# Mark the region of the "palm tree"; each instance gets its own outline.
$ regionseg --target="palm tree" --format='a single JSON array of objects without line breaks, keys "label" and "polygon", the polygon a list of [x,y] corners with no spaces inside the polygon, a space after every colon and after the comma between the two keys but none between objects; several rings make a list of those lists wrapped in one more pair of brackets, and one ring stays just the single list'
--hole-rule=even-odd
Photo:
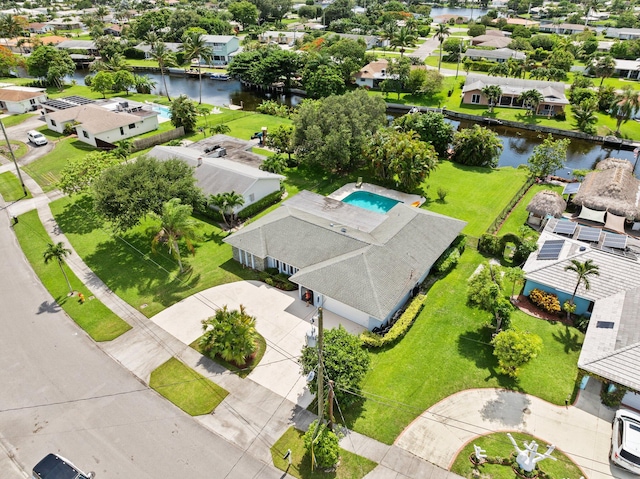
[{"label": "palm tree", "polygon": [[258,335],[255,325],[255,318],[247,313],[245,307],[241,304],[239,310],[229,310],[225,304],[221,309],[217,309],[214,316],[202,321],[203,335],[199,341],[199,348],[213,356],[218,355],[225,361],[231,362],[240,367],[244,366],[248,358],[256,351],[256,342]]},{"label": "palm tree", "polygon": [[63,267],[65,261],[65,257],[71,253],[71,250],[66,248],[63,242],[59,242],[56,244],[48,244],[48,246],[44,253],[43,252],[44,263],[47,264],[52,260],[56,260],[63,274],[69,289],[69,295],[73,295],[73,290],[70,284],[69,280]]},{"label": "palm tree", "polygon": [[629,120],[632,116],[640,107],[640,100],[637,92],[630,86],[626,86],[620,94],[616,96],[612,106],[611,107],[611,114],[616,117],[617,125],[616,134],[619,136],[621,125]]},{"label": "palm tree", "polygon": [[481,90],[487,99],[489,106],[489,112],[492,113],[494,107],[498,102],[502,94],[502,89],[497,85],[490,85],[485,87]]},{"label": "palm tree", "polygon": [[176,64],[175,56],[167,47],[165,43],[158,41],[151,45],[151,48],[149,54],[152,59],[158,62],[163,83],[168,100],[171,101],[171,100],[167,86],[164,71],[165,67],[172,66]]},{"label": "palm tree", "polygon": [[382,38],[388,40],[390,46],[397,33],[397,23],[394,21],[387,21],[383,26],[382,34]]},{"label": "palm tree", "polygon": [[[579,287],[583,283],[585,290],[590,290],[590,285],[589,276],[599,276],[599,266],[593,263],[593,260],[589,259],[584,262],[575,259],[571,259],[571,264],[564,268],[565,271],[571,271],[577,273],[577,282],[569,304],[573,305],[576,294]],[[568,310],[568,317],[570,313]]]},{"label": "palm tree", "polygon": [[400,47],[401,58],[403,57],[405,50],[407,46],[411,47],[415,46],[416,38],[410,31],[407,27],[401,27],[397,34],[391,39],[391,45],[395,50],[395,47]]},{"label": "palm tree", "polygon": [[577,126],[579,130],[590,134],[595,130],[594,126],[598,120],[596,113],[597,107],[597,101],[594,99],[585,99],[579,104],[573,106],[572,111]]},{"label": "palm tree", "polygon": [[192,242],[196,237],[196,223],[191,217],[193,209],[191,205],[182,205],[180,198],[174,198],[163,204],[162,215],[160,216],[161,228],[154,238],[152,244],[153,251],[158,243],[166,243],[170,254],[174,256],[177,260],[181,274],[184,270],[179,249],[178,240],[182,238],[184,239],[190,252],[195,255],[195,251]]},{"label": "palm tree", "polygon": [[[211,195],[208,202],[219,210],[226,225],[231,226],[234,220],[234,210],[235,208],[244,204],[244,198],[243,196],[232,191],[233,192],[222,193],[215,195]],[[230,221],[226,221],[228,216]]]},{"label": "palm tree", "polygon": [[210,64],[213,57],[213,52],[211,48],[206,46],[206,42],[204,36],[195,32],[185,37],[182,47],[185,60],[191,63],[194,59],[198,60],[199,93],[199,104],[202,104],[202,79],[201,64],[203,60],[206,64]]},{"label": "palm tree", "polygon": [[134,75],[134,82],[135,88],[137,93],[150,94],[152,90],[156,87],[157,83],[145,75]]},{"label": "palm tree", "polygon": [[446,37],[450,35],[450,30],[447,24],[438,24],[436,32],[433,36],[438,39],[440,46],[440,53],[439,58],[438,71],[440,71],[442,58],[443,43]]},{"label": "palm tree", "polygon": [[610,77],[615,71],[616,63],[614,58],[610,55],[605,55],[598,58],[593,65],[594,72],[596,77],[601,77],[600,87],[602,86],[604,79]]},{"label": "palm tree", "polygon": [[537,113],[538,108],[540,104],[544,99],[543,95],[536,89],[533,89],[522,92],[518,98],[527,108],[529,112],[534,117]]}]

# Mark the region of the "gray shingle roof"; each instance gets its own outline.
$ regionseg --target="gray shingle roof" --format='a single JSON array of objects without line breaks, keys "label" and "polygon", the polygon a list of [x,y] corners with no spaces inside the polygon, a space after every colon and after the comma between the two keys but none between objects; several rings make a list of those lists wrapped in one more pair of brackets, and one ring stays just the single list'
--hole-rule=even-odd
[{"label": "gray shingle roof", "polygon": [[515,96],[519,95],[525,91],[533,89],[539,90],[544,97],[545,102],[557,104],[570,104],[565,95],[565,87],[564,83],[499,77],[493,77],[485,75],[471,74],[467,76],[462,92],[464,93],[469,91],[480,90],[486,86],[492,85],[496,85],[500,86],[504,94]]},{"label": "gray shingle roof", "polygon": [[[262,258],[273,257],[300,269],[291,277],[292,281],[364,312],[383,321],[398,303],[415,285],[462,230],[465,222],[399,203],[384,216],[328,198],[315,203],[330,205],[321,213],[301,210],[302,205],[311,205],[314,201],[299,201],[294,197],[276,210],[225,239],[227,243]],[[333,219],[368,213],[384,218],[379,224],[369,231],[359,230],[347,224],[336,224]],[[322,196],[309,192],[301,192],[303,199]],[[335,217],[327,214],[329,210],[338,211]]]}]

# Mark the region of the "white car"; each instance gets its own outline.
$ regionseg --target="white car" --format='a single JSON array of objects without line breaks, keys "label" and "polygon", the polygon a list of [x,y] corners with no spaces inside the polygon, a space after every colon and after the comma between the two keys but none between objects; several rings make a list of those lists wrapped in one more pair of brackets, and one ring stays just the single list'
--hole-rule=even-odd
[{"label": "white car", "polygon": [[613,424],[612,444],[610,458],[614,464],[635,474],[640,475],[640,414],[624,409],[621,409],[616,412]]},{"label": "white car", "polygon": [[39,146],[46,145],[48,142],[47,138],[41,133],[35,130],[32,130],[27,132],[27,137],[29,141],[30,141],[37,146]]},{"label": "white car", "polygon": [[96,476],[93,472],[85,473],[82,472],[68,460],[63,457],[56,454],[51,453],[46,456],[33,468],[32,475],[32,479],[92,479]]}]

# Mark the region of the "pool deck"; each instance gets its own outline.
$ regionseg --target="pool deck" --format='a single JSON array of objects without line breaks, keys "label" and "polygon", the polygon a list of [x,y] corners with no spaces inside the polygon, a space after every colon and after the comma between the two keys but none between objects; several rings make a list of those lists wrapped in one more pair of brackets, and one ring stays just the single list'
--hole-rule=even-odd
[{"label": "pool deck", "polygon": [[[152,109],[155,108],[160,108],[164,110],[168,110],[171,111],[169,107],[152,102],[148,101],[145,101],[145,104],[152,107]],[[158,123],[162,123],[170,121],[170,118],[165,117],[160,114],[160,112],[158,112]]]},{"label": "pool deck", "polygon": [[363,183],[358,188],[356,183],[349,183],[330,194],[328,197],[337,200],[342,200],[352,193],[359,191],[364,191],[391,198],[409,205],[413,205],[417,202],[417,206],[421,206],[426,200],[425,198],[418,195],[408,194],[382,187],[377,185],[367,183]]}]

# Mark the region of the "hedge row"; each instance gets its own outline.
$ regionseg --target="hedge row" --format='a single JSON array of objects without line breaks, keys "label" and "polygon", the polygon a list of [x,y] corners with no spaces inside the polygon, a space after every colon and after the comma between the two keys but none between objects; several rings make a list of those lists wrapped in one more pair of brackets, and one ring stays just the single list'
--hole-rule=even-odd
[{"label": "hedge row", "polygon": [[260,200],[254,203],[239,211],[237,215],[239,219],[245,219],[255,215],[261,212],[265,209],[279,202],[281,199],[285,189],[280,189],[280,190],[266,196]]},{"label": "hedge row", "polygon": [[434,264],[433,271],[438,274],[446,274],[456,266],[466,246],[466,237],[463,235],[459,235],[451,245]]},{"label": "hedge row", "polygon": [[398,320],[391,328],[387,334],[383,336],[367,331],[361,333],[360,338],[365,346],[371,348],[378,348],[392,345],[394,343],[405,335],[424,306],[424,302],[426,298],[424,294],[420,294],[412,300],[410,304]]}]

